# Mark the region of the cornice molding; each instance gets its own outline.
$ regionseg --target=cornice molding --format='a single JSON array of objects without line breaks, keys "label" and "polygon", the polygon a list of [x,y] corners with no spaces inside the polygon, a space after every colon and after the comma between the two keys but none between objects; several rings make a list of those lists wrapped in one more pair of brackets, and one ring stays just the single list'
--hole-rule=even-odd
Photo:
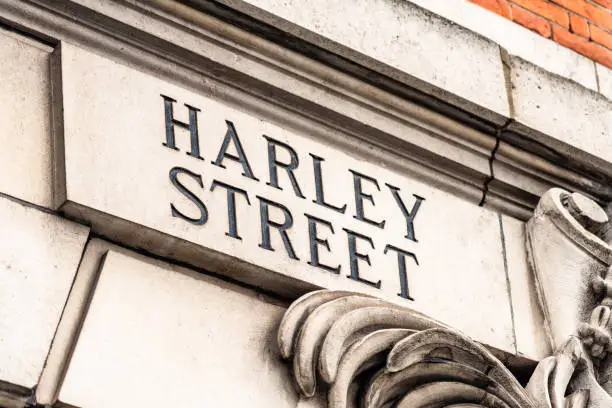
[{"label": "cornice molding", "polygon": [[[484,186],[486,203],[522,219],[528,219],[537,202],[537,198],[552,186],[559,186],[583,193],[603,203],[612,199],[612,191],[609,186],[611,168],[606,161],[560,142],[557,134],[537,131],[507,118],[497,122],[488,120],[488,115],[478,115],[478,109],[469,108],[472,104],[448,95],[446,90],[421,81],[400,69],[386,65],[371,55],[365,55],[299,25],[294,21],[285,20],[273,12],[285,8],[280,3],[243,0],[181,0],[197,10],[204,11],[270,40],[334,67],[339,70],[401,97],[453,118],[459,122],[476,128],[495,137],[500,146],[499,150],[494,149],[490,158],[494,168]],[[415,1],[419,7],[449,18],[450,22],[439,18],[441,26],[448,23],[464,24],[470,30],[499,44],[505,72],[510,82],[515,61],[529,60],[526,64],[544,68],[534,68],[546,81],[558,82],[559,86],[577,87],[581,97],[595,99],[596,93],[583,92],[582,85],[596,92],[595,67],[591,61],[558,45],[534,35],[527,30],[477,7],[473,4]],[[525,44],[537,44],[545,53],[533,53],[528,46],[524,51],[509,37],[507,28],[511,30]],[[508,89],[508,98],[513,112],[516,96]],[[495,26],[499,19],[505,24],[503,36]],[[420,90],[422,97],[417,97],[404,89]],[[467,11],[478,11],[478,19],[465,15]],[[542,105],[541,117],[552,116]],[[401,7],[393,5],[387,8],[398,8],[398,19],[402,18]],[[472,116],[469,120],[461,112],[467,112]],[[379,2],[377,7],[388,12]]]},{"label": "cornice molding", "polygon": [[[607,169],[595,173],[591,165],[557,160],[559,156],[524,141],[520,147],[501,133],[503,129],[475,116],[461,114],[462,109],[451,108],[433,94],[424,94],[407,84],[345,59],[340,64],[338,56],[327,52],[311,53],[305,42],[289,35],[285,40],[295,44],[290,50],[275,42],[272,36],[262,37],[243,21],[239,23],[209,9],[206,14],[174,1],[164,0],[145,1],[133,0],[100,2],[88,0],[26,1],[0,0],[0,19],[51,44],[68,42],[152,74],[259,114],[279,124],[383,163],[401,173],[408,174],[479,204],[484,204],[521,219],[529,218],[539,194],[554,185],[581,192],[603,203],[612,197]],[[498,161],[505,169],[494,168]]]}]

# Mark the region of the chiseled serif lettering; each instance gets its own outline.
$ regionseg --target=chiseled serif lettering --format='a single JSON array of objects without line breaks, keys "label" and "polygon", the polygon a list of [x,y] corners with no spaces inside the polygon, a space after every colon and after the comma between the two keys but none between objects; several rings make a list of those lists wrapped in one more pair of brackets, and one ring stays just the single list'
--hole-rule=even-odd
[{"label": "chiseled serif lettering", "polygon": [[[296,178],[293,171],[299,166],[299,159],[297,154],[293,148],[287,144],[276,140],[265,135],[263,136],[267,141],[269,176],[269,180],[268,185],[281,190],[278,179],[278,168],[281,168],[285,170],[288,176],[295,194],[297,197],[304,198]],[[289,163],[284,163],[278,160],[277,155],[277,147],[281,147],[288,152],[290,158]]]},{"label": "chiseled serif lettering", "polygon": [[[228,159],[240,163],[243,169],[242,175],[257,181],[259,181],[255,176],[248,161],[246,154],[239,138],[234,124],[230,121],[226,119],[227,131],[216,159],[213,164],[222,168],[226,168],[223,164],[224,159]],[[234,145],[237,155],[228,152],[228,149],[231,142]]]},{"label": "chiseled serif lettering", "polygon": [[172,216],[181,218],[190,223],[197,225],[204,225],[208,219],[208,212],[205,204],[178,179],[179,174],[183,174],[195,180],[199,186],[203,188],[203,184],[201,176],[186,169],[181,167],[173,167],[168,174],[171,182],[177,189],[180,192],[188,199],[195,204],[201,214],[198,218],[190,217],[184,214],[176,208],[174,204],[170,203]]},{"label": "chiseled serif lettering", "polygon": [[[274,251],[274,250],[271,244],[271,227],[277,229],[280,235],[287,253],[292,259],[299,260],[295,253],[287,232],[293,225],[293,218],[291,212],[283,205],[264,198],[259,196],[255,196],[259,199],[260,207],[260,217],[261,239],[260,247],[267,250]],[[270,220],[269,207],[273,207],[279,210],[283,213],[284,221],[280,222]]]},{"label": "chiseled serif lettering", "polygon": [[335,206],[325,201],[323,182],[322,167],[321,163],[326,160],[322,158],[311,153],[310,154],[313,160],[313,166],[315,186],[316,199],[313,200],[313,202],[322,206],[333,210],[343,214],[345,213],[348,204],[344,204],[341,208],[340,206]]},{"label": "chiseled serif lettering", "polygon": [[415,242],[418,242],[415,235],[414,226],[414,220],[417,214],[422,203],[425,199],[415,194],[413,194],[415,201],[410,211],[407,210],[406,206],[401,198],[399,194],[400,189],[389,184],[386,184],[391,191],[396,203],[400,209],[406,221],[407,231],[406,238]]},{"label": "chiseled serif lettering", "polygon": [[249,206],[251,205],[247,192],[244,190],[216,180],[213,180],[210,191],[214,191],[217,186],[225,189],[227,193],[227,202],[228,224],[228,231],[225,235],[236,239],[243,240],[238,234],[238,227],[236,209],[236,192],[246,198],[246,201]]},{"label": "chiseled serif lettering", "polygon": [[364,199],[370,202],[374,206],[375,204],[373,195],[363,191],[363,186],[362,182],[365,181],[369,182],[375,186],[378,191],[381,191],[377,180],[369,176],[365,175],[353,170],[349,170],[353,175],[353,181],[355,205],[356,214],[354,216],[355,219],[362,221],[380,228],[384,228],[385,222],[384,220],[379,222],[370,219],[365,216],[364,205]]},{"label": "chiseled serif lettering", "polygon": [[319,247],[322,246],[326,248],[328,252],[332,252],[327,238],[321,238],[318,234],[318,228],[320,225],[325,226],[334,234],[334,229],[332,223],[314,216],[308,214],[304,214],[308,220],[308,227],[310,250],[311,257],[308,263],[312,266],[317,267],[332,273],[339,274],[341,267],[340,265],[334,267],[321,263],[319,255]]},{"label": "chiseled serif lettering", "polygon": [[400,293],[397,295],[406,299],[414,300],[410,295],[408,281],[406,263],[406,256],[411,257],[415,261],[416,265],[419,265],[418,260],[415,254],[411,252],[403,250],[399,248],[389,244],[384,248],[384,254],[387,254],[388,251],[394,251],[397,255],[398,268],[400,283]]},{"label": "chiseled serif lettering", "polygon": [[174,128],[177,126],[181,128],[189,130],[191,147],[190,145],[190,151],[186,154],[199,159],[204,159],[200,156],[197,113],[201,110],[192,106],[185,104],[188,109],[189,117],[189,123],[190,124],[174,119],[173,104],[177,101],[163,94],[161,95],[164,100],[165,133],[166,140],[161,144],[173,150],[179,150],[176,146],[176,140]]},{"label": "chiseled serif lettering", "polygon": [[360,277],[359,268],[359,260],[363,260],[371,267],[371,263],[369,255],[358,251],[357,246],[357,239],[369,243],[373,250],[375,248],[373,240],[369,237],[344,228],[342,229],[347,233],[350,270],[350,275],[347,275],[348,278],[355,280],[376,288],[380,288],[381,284],[381,280],[373,282]]}]

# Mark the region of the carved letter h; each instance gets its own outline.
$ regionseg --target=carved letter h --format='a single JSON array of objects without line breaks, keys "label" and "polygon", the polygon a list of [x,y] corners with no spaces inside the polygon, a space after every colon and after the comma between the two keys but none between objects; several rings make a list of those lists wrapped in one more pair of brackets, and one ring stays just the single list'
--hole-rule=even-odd
[{"label": "carved letter h", "polygon": [[179,150],[176,146],[174,127],[177,126],[189,130],[191,144],[190,151],[186,154],[199,159],[203,159],[200,155],[198,130],[197,113],[201,110],[186,104],[185,105],[189,111],[189,125],[181,121],[174,119],[173,109],[173,105],[176,100],[165,95],[161,95],[164,100],[164,108],[166,141],[162,145],[174,150]]}]

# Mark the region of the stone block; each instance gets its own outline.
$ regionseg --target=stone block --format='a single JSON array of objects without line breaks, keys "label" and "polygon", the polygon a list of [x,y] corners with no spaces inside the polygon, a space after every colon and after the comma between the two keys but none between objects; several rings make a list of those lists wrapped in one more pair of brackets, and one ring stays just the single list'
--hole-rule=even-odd
[{"label": "stone block", "polygon": [[2,226],[0,230],[0,362],[0,380],[6,382],[29,388],[36,384],[40,375],[82,254],[88,235],[88,228],[50,214],[1,198],[0,203],[0,222]]},{"label": "stone block", "polygon": [[[512,328],[497,214],[422,182],[416,175],[398,173],[366,155],[368,148],[354,143],[354,150],[339,149],[331,142],[283,125],[274,124],[240,106],[226,104],[63,43],[64,109],[65,118],[66,196],[62,211],[91,223],[95,231],[115,240],[238,279],[292,298],[314,288],[344,289],[380,296],[456,326],[478,340],[504,350],[513,349]],[[238,142],[244,157],[240,162]],[[236,191],[228,196],[227,188]]]},{"label": "stone block", "polygon": [[535,277],[529,267],[527,257],[525,239],[525,223],[501,214],[501,220],[503,231],[513,312],[515,330],[517,353],[532,360],[539,361],[548,356],[552,353],[546,334],[543,314],[539,304]]},{"label": "stone block", "polygon": [[508,52],[532,63],[550,72],[576,82],[589,89],[597,90],[597,81],[591,60],[546,38],[542,37],[506,18],[496,14],[468,0],[455,0],[451,2],[444,0],[409,0],[414,3],[462,26],[498,44]]},{"label": "stone block", "polygon": [[600,64],[595,64],[596,66],[598,80],[599,86],[599,91],[610,100],[612,100],[612,70]]},{"label": "stone block", "polygon": [[0,106],[0,143],[3,147],[0,151],[0,192],[47,208],[52,206],[52,163],[50,61],[52,48],[29,38],[0,28],[0,72]]},{"label": "stone block", "polygon": [[[407,1],[369,0],[328,2],[324,0],[311,1],[307,3],[297,0],[247,0],[249,4],[286,21],[274,21],[274,25],[299,37],[305,37],[322,47],[367,66],[373,63],[385,72],[392,68],[415,78],[409,84],[427,93],[434,95],[502,124],[509,113],[507,96],[499,48],[495,43]],[[266,18],[251,7],[250,12],[257,18]],[[227,2],[236,7],[236,2]]]},{"label": "stone block", "polygon": [[76,406],[97,407],[131,407],[135,406],[160,407],[297,407],[299,399],[293,387],[288,364],[281,360],[276,343],[276,329],[284,311],[283,307],[254,292],[187,269],[156,261],[129,252],[110,249],[101,263],[98,281],[60,394],[60,401]]},{"label": "stone block", "polygon": [[539,144],[546,146],[555,155],[560,154],[570,159],[557,158],[560,160],[571,160],[575,158],[590,165],[596,171],[610,173],[612,170],[612,140],[608,137],[612,132],[612,101],[597,92],[589,90],[577,84],[551,74],[520,58],[510,57],[511,73],[512,97],[515,122],[508,127],[509,132],[515,130],[532,138]]}]

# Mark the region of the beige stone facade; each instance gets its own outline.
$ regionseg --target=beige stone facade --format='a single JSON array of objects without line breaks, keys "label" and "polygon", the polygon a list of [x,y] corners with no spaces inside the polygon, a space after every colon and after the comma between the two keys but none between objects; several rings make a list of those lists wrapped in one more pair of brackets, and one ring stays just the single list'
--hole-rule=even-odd
[{"label": "beige stone facade", "polygon": [[0,0],[0,221],[0,407],[250,407],[455,406],[600,408],[612,406],[609,267],[612,263],[607,207],[612,197],[612,104],[608,69],[462,0],[440,1],[109,0]]}]

